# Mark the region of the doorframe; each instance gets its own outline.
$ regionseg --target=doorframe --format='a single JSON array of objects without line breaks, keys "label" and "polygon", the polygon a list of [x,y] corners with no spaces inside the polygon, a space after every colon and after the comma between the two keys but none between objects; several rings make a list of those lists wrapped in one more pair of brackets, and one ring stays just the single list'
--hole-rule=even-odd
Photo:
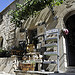
[{"label": "doorframe", "polygon": [[[68,58],[69,58],[68,51],[69,53],[68,49],[69,49],[67,42],[68,41],[67,37],[65,37],[66,49],[66,53],[67,57],[66,55],[67,59],[67,66],[70,66],[69,62],[70,64],[70,62]],[[65,26],[66,28],[66,23],[68,19],[74,15],[75,15],[75,11],[73,11],[69,13],[65,16],[64,20]]]},{"label": "doorframe", "polygon": [[[68,57],[69,59],[68,52],[67,41],[66,37],[63,37],[63,42],[64,48],[63,47],[64,51],[64,52],[66,55],[65,59],[66,63],[65,61],[65,67],[69,67],[69,61]],[[75,10],[73,11],[71,11],[66,14],[63,19],[64,26],[62,27],[65,28],[66,28],[66,25],[65,24],[69,17],[70,17],[75,14]]]},{"label": "doorframe", "polygon": [[[57,29],[60,24],[60,28],[61,30],[65,28],[66,28],[65,23],[68,18],[72,15],[75,14],[75,7],[74,6],[72,7],[67,9],[66,7],[62,12],[62,13],[59,14],[61,15],[57,15],[59,12],[55,15],[58,16],[58,20]],[[64,52],[64,63],[63,63],[66,71],[67,66],[68,68],[69,66],[68,65],[67,54],[66,41],[66,37],[65,39],[64,35],[61,36],[62,40],[62,49]]]}]

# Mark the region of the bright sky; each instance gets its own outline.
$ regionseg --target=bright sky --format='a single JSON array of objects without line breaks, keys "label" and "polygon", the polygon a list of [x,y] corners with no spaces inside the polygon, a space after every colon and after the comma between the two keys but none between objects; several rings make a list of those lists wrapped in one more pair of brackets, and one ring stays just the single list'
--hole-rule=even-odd
[{"label": "bright sky", "polygon": [[15,0],[0,0],[0,12],[4,9],[11,3]]}]

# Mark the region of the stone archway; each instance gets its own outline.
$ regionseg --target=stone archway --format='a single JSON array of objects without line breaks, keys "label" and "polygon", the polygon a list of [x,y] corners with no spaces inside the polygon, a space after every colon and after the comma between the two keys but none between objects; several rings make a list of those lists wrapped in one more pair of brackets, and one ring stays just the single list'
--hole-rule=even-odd
[{"label": "stone archway", "polygon": [[[58,17],[58,23],[56,27],[56,28],[60,28],[61,29],[66,28],[66,24],[65,24],[68,18],[73,15],[75,14],[75,7],[73,5],[72,7],[67,9],[66,7],[62,12],[63,13],[60,13],[59,12],[55,15]],[[68,57],[69,59],[67,51],[66,39],[62,34],[61,39],[61,43],[60,41],[61,47],[60,48],[62,52],[61,55],[63,52],[64,56],[63,59],[64,57],[64,63],[63,64],[66,72],[67,67],[72,66],[73,65],[74,67],[73,63],[72,65],[69,64],[69,60]],[[58,15],[58,13],[59,13],[61,15]],[[61,61],[60,60],[60,62],[61,62]]]},{"label": "stone archway", "polygon": [[69,34],[66,36],[66,46],[67,48],[66,47],[67,52],[67,56],[68,62],[67,61],[69,67],[70,66],[75,66],[75,39],[74,41],[75,37],[75,14],[71,15],[70,15],[65,22],[65,24],[66,28],[69,30]]},{"label": "stone archway", "polygon": [[[67,9],[67,5],[65,3],[59,7],[59,9],[55,16],[57,16],[58,20],[58,24],[57,24],[56,28],[59,28],[61,30],[65,28],[66,28],[66,22],[69,17],[75,14],[75,3],[71,2],[73,3],[70,3],[72,6],[68,8]],[[59,68],[63,71],[66,70],[64,71],[68,70],[70,63],[69,65],[68,57],[69,59],[68,55],[66,41],[66,37],[63,37],[65,36],[61,34],[59,44],[60,42],[60,59],[62,57],[62,58],[64,62],[62,65],[63,65],[64,69],[65,70],[61,69],[62,67]],[[62,62],[62,60],[59,61]],[[70,1],[72,0],[68,0]],[[56,11],[57,11],[57,10],[56,9]],[[63,58],[62,56],[63,55]],[[60,63],[60,65],[61,65],[61,64]]]}]

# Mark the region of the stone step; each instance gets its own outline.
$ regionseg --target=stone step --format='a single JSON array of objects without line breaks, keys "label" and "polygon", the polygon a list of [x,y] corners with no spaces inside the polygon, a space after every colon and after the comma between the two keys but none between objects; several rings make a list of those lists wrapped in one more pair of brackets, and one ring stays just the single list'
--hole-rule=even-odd
[{"label": "stone step", "polygon": [[68,70],[65,72],[70,73],[75,73],[75,67],[67,67],[66,69]]},{"label": "stone step", "polygon": [[75,75],[75,73],[55,73],[51,74],[51,73],[47,75]]}]

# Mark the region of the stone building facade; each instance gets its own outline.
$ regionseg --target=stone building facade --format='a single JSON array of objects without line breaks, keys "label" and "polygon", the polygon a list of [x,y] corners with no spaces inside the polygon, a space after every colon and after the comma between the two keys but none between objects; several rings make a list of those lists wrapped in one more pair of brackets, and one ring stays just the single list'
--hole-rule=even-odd
[{"label": "stone building facade", "polygon": [[[25,22],[24,20],[23,27],[23,28],[27,29],[32,30],[38,27],[37,26],[37,25],[40,21],[43,22],[45,21],[46,25],[46,29],[48,30],[56,28],[60,29],[60,32],[61,32],[62,29],[67,28],[69,30],[69,34],[75,34],[71,32],[75,32],[73,31],[70,32],[70,28],[74,30],[74,23],[73,19],[75,18],[75,0],[65,0],[64,3],[58,6],[55,6],[54,9],[54,16],[51,11],[48,7],[47,7],[40,12],[40,14],[39,14],[35,17],[31,18],[33,17],[28,18]],[[75,66],[75,63],[73,63],[75,58],[74,57],[75,53],[74,55],[74,47],[70,46],[73,44],[69,45],[69,43],[73,43],[75,45],[75,43],[72,42],[75,41],[72,39],[72,40],[68,38],[71,36],[71,38],[75,37],[71,35],[66,36],[60,33],[60,36],[59,44],[60,50],[59,50],[60,66],[60,70],[62,71],[66,71],[68,67],[72,67]],[[18,1],[16,0],[11,4],[4,10],[0,13],[0,15],[3,15],[3,20],[0,21],[0,37],[4,38],[3,39],[3,47],[7,49],[7,47],[12,46],[13,46],[14,42],[14,33],[15,25],[11,23],[10,22],[10,18],[12,17],[7,16],[7,15],[9,11],[10,10],[15,8],[15,6],[16,2]],[[16,31],[16,39],[17,37],[16,41],[16,45],[18,45],[19,30],[21,29],[17,28]],[[20,2],[21,4],[22,0],[18,0]],[[69,27],[69,25],[72,25],[72,27]],[[71,41],[71,42],[67,42],[70,41]]]},{"label": "stone building facade", "polygon": [[[1,27],[0,32],[0,37],[3,38],[3,43],[2,47],[5,49],[6,49],[11,46],[13,46],[11,45],[15,42],[13,42],[14,38],[14,33],[15,25],[11,23],[10,22],[10,18],[12,17],[8,16],[8,15],[11,9],[12,10],[16,9],[16,3],[23,3],[23,0],[16,0],[14,1],[7,7],[1,12],[0,13],[0,29]],[[2,39],[1,40],[2,42]]]}]

